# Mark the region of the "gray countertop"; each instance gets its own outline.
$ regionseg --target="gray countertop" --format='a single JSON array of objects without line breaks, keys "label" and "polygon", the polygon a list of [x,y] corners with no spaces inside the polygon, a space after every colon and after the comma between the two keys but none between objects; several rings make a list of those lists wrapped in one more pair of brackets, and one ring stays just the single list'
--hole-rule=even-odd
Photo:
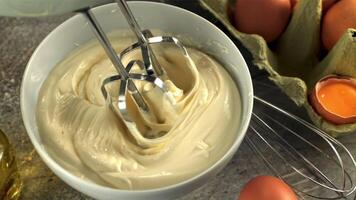
[{"label": "gray countertop", "polygon": [[[76,191],[67,185],[51,172],[41,160],[35,151],[26,133],[21,117],[21,113],[19,103],[19,95],[21,80],[26,64],[36,47],[47,34],[58,25],[71,16],[67,16],[40,18],[41,19],[29,18],[12,18],[0,17],[0,124],[0,128],[7,134],[17,153],[19,169],[24,183],[22,192],[21,199],[39,199],[43,200],[70,199],[90,199],[90,198]],[[220,173],[209,181],[206,185],[182,198],[187,200],[194,199],[236,199],[241,187],[252,177],[259,174],[270,174],[259,158],[257,158],[245,141],[240,148],[231,161]],[[286,98],[276,89],[274,88],[259,90],[257,86],[255,91],[266,98],[272,97],[277,104],[285,105]],[[356,143],[355,136],[350,135],[340,139],[356,154]],[[290,111],[305,116],[304,112],[292,105],[288,107]],[[325,167],[328,163],[321,161]],[[274,98],[275,94],[279,94],[278,98]]]}]

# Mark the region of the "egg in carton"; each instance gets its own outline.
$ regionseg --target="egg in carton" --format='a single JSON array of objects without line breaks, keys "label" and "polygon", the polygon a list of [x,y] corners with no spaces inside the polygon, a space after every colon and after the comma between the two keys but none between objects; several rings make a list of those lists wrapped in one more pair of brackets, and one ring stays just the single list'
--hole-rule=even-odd
[{"label": "egg in carton", "polygon": [[273,42],[272,48],[268,46],[267,42],[260,36],[255,34],[248,34],[240,32],[232,25],[227,11],[236,0],[200,0],[201,5],[210,11],[251,53],[253,58],[253,63],[260,69],[267,71],[271,80],[277,85],[294,101],[296,105],[304,107],[307,111],[313,123],[334,137],[338,137],[349,133],[356,132],[356,123],[336,125],[325,120],[318,114],[315,111],[308,100],[308,96],[311,92],[318,81],[329,75],[339,75],[351,77],[356,77],[356,29],[348,29],[339,40],[336,44],[326,55],[322,55],[321,41],[320,37],[322,14],[322,0],[299,0],[294,9],[290,20],[285,30],[279,38]]}]

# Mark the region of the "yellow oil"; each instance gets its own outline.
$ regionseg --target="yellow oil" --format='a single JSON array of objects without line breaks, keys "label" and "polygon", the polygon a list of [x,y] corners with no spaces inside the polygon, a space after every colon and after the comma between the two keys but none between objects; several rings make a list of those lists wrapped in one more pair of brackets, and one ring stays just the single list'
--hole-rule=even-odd
[{"label": "yellow oil", "polygon": [[0,130],[0,199],[7,200],[17,200],[20,195],[20,194],[22,187],[22,182],[19,175],[17,168],[16,160],[14,156],[14,153],[5,134]]}]

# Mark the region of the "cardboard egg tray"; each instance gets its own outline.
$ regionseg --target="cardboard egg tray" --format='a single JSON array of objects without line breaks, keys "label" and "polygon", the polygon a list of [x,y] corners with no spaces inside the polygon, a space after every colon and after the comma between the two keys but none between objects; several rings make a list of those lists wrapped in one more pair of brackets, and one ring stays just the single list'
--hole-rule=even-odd
[{"label": "cardboard egg tray", "polygon": [[329,52],[325,52],[322,48],[320,36],[322,13],[322,0],[300,0],[296,5],[293,11],[289,24],[284,32],[272,45],[268,45],[261,36],[253,34],[247,34],[237,31],[230,21],[227,10],[235,3],[235,0],[200,0],[201,5],[210,11],[251,53],[253,57],[253,62],[259,69],[267,71],[270,79],[298,105],[305,108],[314,124],[334,137],[337,137],[349,133],[356,132],[356,124],[335,125],[326,121],[314,111],[308,100],[308,95],[319,80],[326,76],[334,74],[338,75],[356,77],[356,29],[349,29]]}]

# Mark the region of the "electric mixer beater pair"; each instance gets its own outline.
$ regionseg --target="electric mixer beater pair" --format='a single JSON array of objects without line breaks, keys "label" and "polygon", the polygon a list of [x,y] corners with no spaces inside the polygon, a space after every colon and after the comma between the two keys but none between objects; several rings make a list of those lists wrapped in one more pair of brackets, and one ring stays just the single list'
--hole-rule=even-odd
[{"label": "electric mixer beater pair", "polygon": [[[184,56],[188,56],[186,48],[181,44],[177,38],[170,36],[153,36],[149,30],[142,31],[129,8],[125,0],[116,0],[131,29],[136,36],[138,41],[127,48],[118,55],[115,51],[110,42],[93,13],[90,9],[81,11],[87,18],[95,35],[105,51],[118,73],[118,74],[105,79],[101,88],[107,104],[123,121],[131,134],[141,134],[133,118],[129,115],[126,99],[127,94],[130,94],[136,106],[142,117],[148,120],[155,119],[150,109],[135,83],[137,81],[143,81],[149,83],[158,88],[173,106],[176,102],[173,94],[170,92],[166,82],[168,78],[166,73],[159,63],[152,49],[151,45],[158,44],[171,44],[177,47]],[[253,133],[265,143],[272,151],[272,153],[281,158],[282,165],[288,166],[297,174],[314,184],[322,188],[335,192],[338,196],[332,197],[317,196],[307,192],[294,188],[300,196],[308,196],[323,199],[332,199],[345,198],[353,193],[356,188],[352,178],[344,163],[344,159],[340,152],[337,148],[344,152],[345,157],[349,159],[352,168],[356,170],[356,163],[350,151],[341,143],[302,119],[287,112],[255,96],[255,102],[272,109],[287,118],[294,120],[298,125],[311,131],[317,135],[328,144],[328,148],[332,149],[333,155],[326,153],[311,142],[307,140],[279,122],[279,129],[281,128],[286,132],[294,135],[304,142],[306,146],[316,149],[324,156],[337,164],[340,169],[342,180],[342,184],[338,185],[330,178],[309,159],[302,155],[293,145],[282,138],[278,133],[267,121],[272,121],[269,123],[277,123],[272,118],[264,113],[260,114],[253,113],[250,127]],[[246,139],[249,145],[265,162],[268,167],[278,176],[282,177],[259,148],[256,142],[248,135]],[[118,110],[116,110],[113,104],[112,98],[107,91],[105,85],[114,81],[120,81],[119,92],[117,102]],[[280,152],[282,150],[288,152],[287,156],[291,156],[300,161],[304,165],[304,169],[308,170],[314,177],[307,174],[295,166]],[[136,50],[140,50],[142,59],[130,60],[125,67],[121,59]],[[277,139],[281,141],[278,149],[274,147],[268,139],[272,140],[271,135],[276,135]],[[135,65],[139,66],[142,73],[133,72],[132,70]],[[261,132],[271,132],[264,135]]]},{"label": "electric mixer beater pair", "polygon": [[[144,98],[136,86],[135,81],[144,81],[152,84],[159,89],[173,106],[176,102],[173,94],[169,90],[169,88],[165,82],[168,78],[166,72],[160,65],[150,45],[166,43],[167,44],[172,44],[179,48],[184,56],[188,55],[186,48],[175,37],[167,36],[153,36],[149,30],[141,31],[141,30],[126,2],[123,0],[118,0],[117,2],[131,29],[137,37],[138,41],[122,51],[119,56],[115,51],[105,33],[91,10],[82,11],[89,21],[93,31],[117,71],[120,75],[111,76],[104,80],[101,89],[107,103],[123,120],[129,131],[139,134],[138,128],[129,113],[126,101],[126,94],[129,93],[132,97],[136,106],[142,117],[148,121],[152,121],[154,118],[151,111]],[[114,108],[112,100],[104,85],[120,79],[119,93],[117,107],[118,105],[118,111]],[[141,51],[142,59],[130,60],[126,66],[123,65],[122,58],[138,49]],[[135,73],[131,72],[132,69],[136,64],[143,73]]]}]

